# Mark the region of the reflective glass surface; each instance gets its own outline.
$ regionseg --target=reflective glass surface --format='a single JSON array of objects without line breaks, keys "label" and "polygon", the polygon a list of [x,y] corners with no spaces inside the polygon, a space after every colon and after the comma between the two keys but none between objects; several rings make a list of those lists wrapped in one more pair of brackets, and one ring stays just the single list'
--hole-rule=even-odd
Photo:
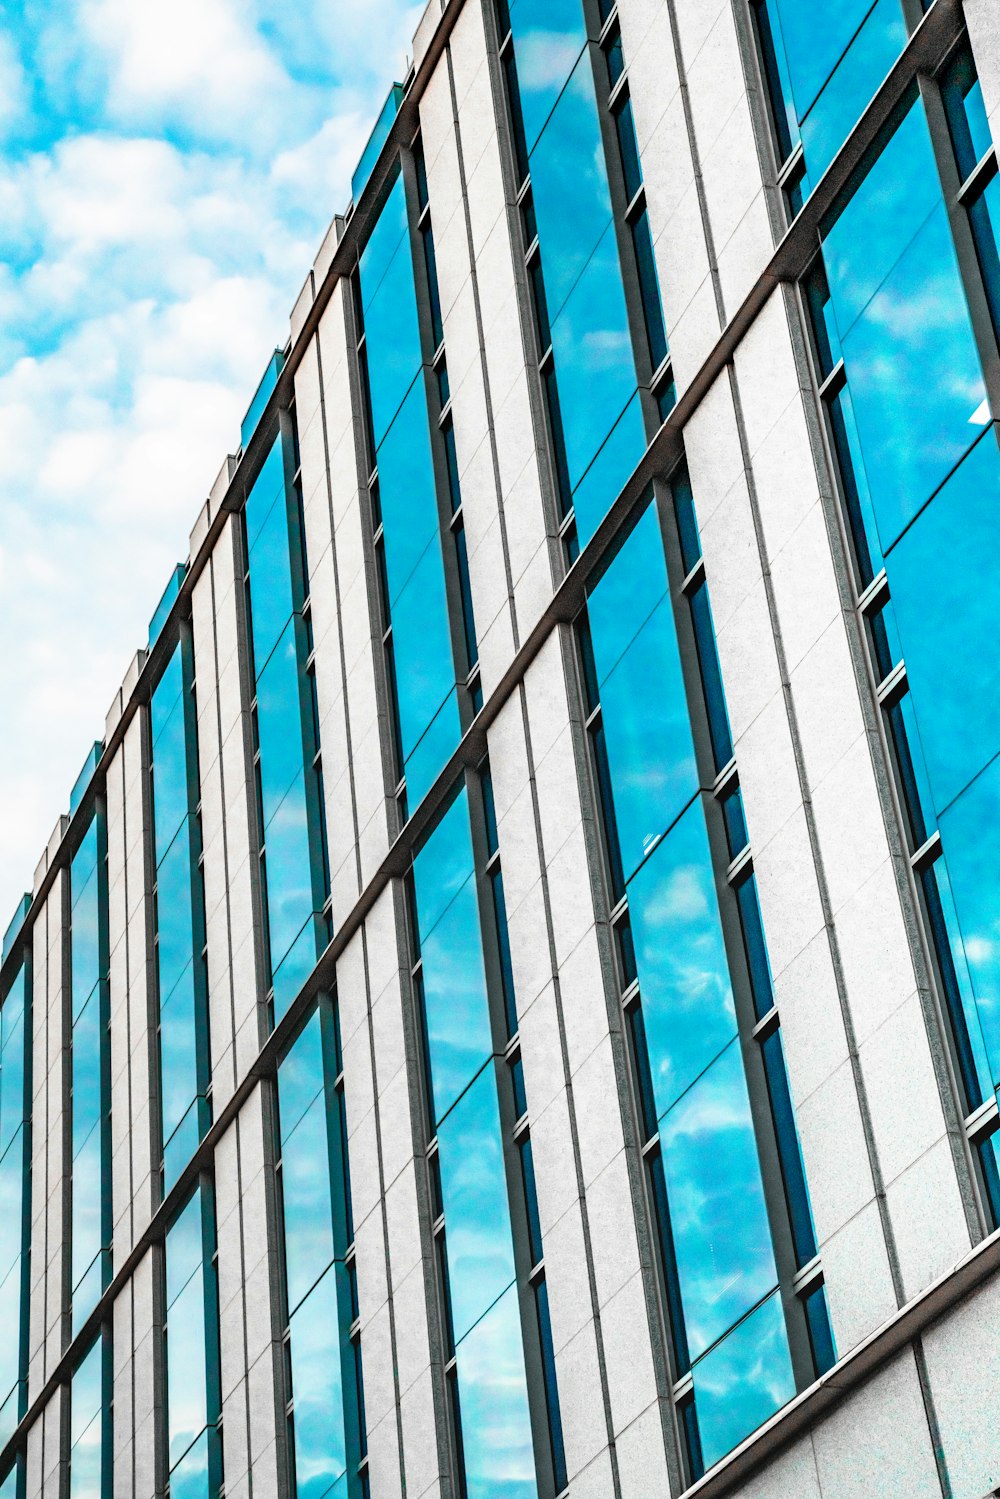
[{"label": "reflective glass surface", "polygon": [[102,822],[95,814],[71,863],[70,882],[72,908],[70,934],[73,1024],[71,1053],[72,1101],[72,1150],[71,1278],[74,1333],[83,1323],[101,1293],[110,1228],[107,1195],[110,1189],[104,1127],[108,1104],[105,1095],[106,1004],[107,898],[105,879],[106,837]]},{"label": "reflective glass surface", "polygon": [[693,803],[629,884],[629,913],[641,990],[657,1115],[661,1117],[736,1035],[736,1021],[704,815],[700,800]]},{"label": "reflective glass surface", "polygon": [[587,39],[583,8],[579,0],[514,0],[509,6],[510,24],[515,43],[525,143],[529,151],[533,147],[578,59]]},{"label": "reflective glass surface", "polygon": [[693,1379],[703,1460],[707,1469],[795,1396],[795,1385],[779,1295],[774,1294],[693,1367]]},{"label": "reflective glass surface", "polygon": [[997,555],[997,516],[1000,503],[1000,457],[994,430],[986,433],[895,547],[886,565],[935,808],[941,812],[1000,749],[1000,664],[992,646],[1000,584],[1000,560]]},{"label": "reflective glass surface", "polygon": [[432,931],[422,941],[424,1002],[435,1113],[439,1121],[493,1051],[475,876],[471,875]]},{"label": "reflective glass surface", "polygon": [[493,1499],[500,1493],[507,1499],[535,1499],[537,1491],[523,1349],[516,1286],[512,1286],[457,1346],[457,1376],[459,1385],[463,1452],[468,1499]]},{"label": "reflective glass surface", "polygon": [[70,1421],[70,1475],[69,1490],[71,1499],[104,1499],[103,1471],[103,1345],[99,1336],[73,1375],[71,1386]]},{"label": "reflective glass surface", "polygon": [[442,1195],[445,1215],[454,1340],[457,1345],[480,1317],[514,1281],[515,1273],[495,1069],[489,1064],[438,1127]]},{"label": "reflective glass surface", "polygon": [[676,1103],[661,1124],[665,1179],[691,1359],[695,1359],[777,1284],[777,1277],[739,1042],[735,1040]]},{"label": "reflective glass surface", "polygon": [[22,1326],[22,1310],[28,1267],[26,1235],[30,1212],[30,1176],[27,1149],[29,1106],[26,1102],[25,1038],[30,1019],[30,1002],[26,969],[23,962],[0,1006],[0,1327],[5,1331],[0,1341],[0,1442],[6,1443],[20,1418],[26,1393],[27,1328]]},{"label": "reflective glass surface", "polygon": [[212,1453],[221,1468],[221,1451],[213,1429],[219,1413],[209,1405],[217,1396],[219,1372],[218,1330],[215,1293],[213,1209],[199,1187],[167,1233],[165,1243],[167,1434],[167,1456],[172,1494],[175,1474],[182,1493],[204,1499],[217,1490],[219,1475],[212,1482]]},{"label": "reflective glass surface", "polygon": [[346,1169],[346,1133],[341,1129],[340,1097],[333,1086],[337,1068],[333,1009],[314,1012],[278,1068],[278,1083],[285,1277],[293,1403],[293,1429],[297,1497],[326,1495],[347,1470],[349,1446],[360,1461],[362,1434],[358,1426],[362,1392],[353,1378],[345,1380],[344,1369],[354,1365],[348,1330],[356,1313],[344,1258],[353,1234]]}]

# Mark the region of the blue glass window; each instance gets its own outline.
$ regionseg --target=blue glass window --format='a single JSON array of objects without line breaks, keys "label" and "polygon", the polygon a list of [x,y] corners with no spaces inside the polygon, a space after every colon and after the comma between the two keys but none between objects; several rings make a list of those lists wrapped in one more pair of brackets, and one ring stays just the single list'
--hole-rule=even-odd
[{"label": "blue glass window", "polygon": [[109,1404],[110,1346],[100,1334],[73,1374],[70,1393],[70,1444],[69,1487],[70,1499],[104,1499],[111,1491],[111,1466],[110,1419],[105,1413]]},{"label": "blue glass window", "polygon": [[187,634],[176,646],[150,700],[152,805],[156,870],[156,954],[159,1012],[160,1109],[164,1190],[170,1189],[210,1123],[207,986],[204,950],[205,938],[204,890],[199,861],[201,844],[196,714],[193,692],[193,649]]},{"label": "blue glass window", "polygon": [[290,1426],[297,1499],[320,1499],[357,1471],[365,1451],[360,1335],[350,1333],[357,1311],[351,1254],[353,1233],[336,1019],[333,1003],[323,998],[278,1068],[280,1172],[292,1407]]},{"label": "blue glass window", "polygon": [[331,935],[324,911],[331,885],[324,822],[326,814],[314,687],[307,665],[310,652],[309,626],[303,612],[309,588],[300,479],[292,474],[295,446],[294,429],[288,437],[277,434],[247,499],[244,517],[247,553],[246,598],[255,680],[254,720],[262,882],[265,900],[268,977],[275,1020],[279,1019],[302,986]]},{"label": "blue glass window", "polygon": [[106,826],[102,809],[95,813],[70,864],[70,939],[72,1006],[71,1076],[72,1080],[72,1183],[71,1280],[74,1332],[80,1327],[98,1301],[110,1275],[111,1210],[110,1185],[110,1059],[108,1049],[108,911]]},{"label": "blue glass window", "polygon": [[198,1187],[165,1236],[165,1348],[167,1412],[167,1459],[171,1494],[182,1494],[184,1499],[216,1499],[222,1484],[222,1450],[219,1423],[221,1406],[219,1350],[218,1301],[215,1265],[215,1216],[211,1190],[206,1184]]},{"label": "blue glass window", "polygon": [[0,1444],[6,1444],[26,1409],[27,1391],[28,1321],[27,1310],[30,1216],[30,1078],[27,1064],[31,1019],[29,964],[25,957],[0,1005],[0,1325],[6,1330],[0,1345]]}]

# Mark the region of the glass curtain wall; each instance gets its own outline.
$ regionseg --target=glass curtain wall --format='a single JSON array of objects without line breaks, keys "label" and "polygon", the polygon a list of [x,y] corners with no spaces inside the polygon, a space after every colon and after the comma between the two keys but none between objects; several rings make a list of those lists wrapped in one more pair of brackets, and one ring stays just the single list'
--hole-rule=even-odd
[{"label": "glass curtain wall", "polygon": [[289,1382],[289,1448],[293,1463],[292,1490],[298,1499],[363,1499],[368,1493],[367,1451],[358,1298],[339,1025],[335,1001],[324,996],[279,1066],[277,1079],[279,1164],[278,1169],[283,1229],[287,1364]]},{"label": "glass curtain wall", "polygon": [[218,1499],[223,1483],[220,1420],[221,1411],[218,1298],[215,1260],[216,1242],[214,1196],[210,1183],[202,1181],[165,1236],[165,1295],[164,1356],[166,1368],[166,1440],[170,1499]]},{"label": "glass curtain wall", "polygon": [[463,722],[481,706],[477,644],[469,579],[461,494],[451,418],[449,384],[431,216],[422,146],[418,139],[408,160],[400,165],[383,208],[363,250],[354,282],[354,310],[367,430],[367,462],[386,675],[394,713],[395,790],[403,821],[418,804],[460,739]]},{"label": "glass curtain wall", "polygon": [[70,1388],[70,1436],[69,1499],[107,1499],[111,1492],[112,1423],[110,1406],[112,1369],[110,1337],[100,1333],[73,1373]]},{"label": "glass curtain wall", "polygon": [[[409,889],[414,960],[412,974],[423,1028],[430,1128],[429,1173],[460,1492],[468,1499],[485,1499],[501,1491],[513,1499],[549,1499],[565,1487],[565,1469],[526,1097],[520,1058],[500,861],[488,768],[460,789],[441,821],[415,857]],[[470,818],[473,804],[481,815],[481,846]],[[544,1393],[533,1403],[528,1386]]]},{"label": "glass curtain wall", "polygon": [[103,807],[98,804],[70,864],[71,1071],[72,1165],[71,1291],[73,1333],[77,1332],[96,1305],[110,1278],[111,1215],[110,1158],[109,944],[108,927],[107,838]]},{"label": "glass curtain wall", "polygon": [[796,214],[833,159],[907,43],[908,35],[904,0],[837,0],[835,4],[818,6],[808,0],[752,0],[762,69],[770,100],[780,181],[792,216]]},{"label": "glass curtain wall", "polygon": [[27,1307],[31,1204],[30,1199],[31,996],[30,961],[27,954],[0,1005],[0,1328],[4,1329],[0,1346],[0,1446],[6,1444],[26,1410],[27,1391],[28,1318]]},{"label": "glass curtain wall", "polygon": [[[835,219],[823,226],[821,255],[803,287],[813,329],[818,378],[854,554],[858,600],[893,764],[911,863],[953,1043],[953,1053],[988,1216],[1000,1222],[996,1097],[1000,1078],[1000,977],[993,954],[998,899],[994,831],[1000,806],[1000,725],[993,631],[1000,481],[997,433],[983,372],[997,354],[989,310],[996,307],[996,159],[970,54],[960,52],[942,78],[941,95],[928,85],[927,104],[914,90],[884,145]],[[928,116],[943,99],[952,145],[935,143]]]},{"label": "glass curtain wall", "polygon": [[[533,297],[541,382],[546,400],[564,539],[571,558],[584,545],[645,450],[647,435],[665,417],[675,399],[620,33],[610,5],[586,6],[576,0],[497,0],[497,21],[512,136],[525,261]],[[625,287],[635,289],[631,314]]]},{"label": "glass curtain wall", "polygon": [[287,412],[248,497],[243,511],[246,607],[254,695],[252,711],[260,857],[267,943],[267,975],[274,1023],[282,1017],[332,936],[329,912],[330,881],[315,680],[311,667],[312,640],[298,451],[293,412]]},{"label": "glass curtain wall", "polygon": [[193,674],[193,646],[187,631],[174,649],[161,679],[153,691],[150,706],[153,839],[155,870],[154,907],[159,1030],[160,1107],[163,1192],[170,1190],[210,1124],[209,1084],[210,1080],[204,890],[200,864],[201,840],[196,701]]},{"label": "glass curtain wall", "polygon": [[782,1057],[780,1032],[723,692],[690,487],[683,471],[672,480],[684,578],[677,604],[696,653],[710,757],[709,774],[700,775],[657,504],[651,500],[590,594],[580,630],[593,765],[603,816],[614,927],[650,1202],[659,1237],[672,1346],[678,1423],[685,1440],[689,1478],[692,1482],[834,1361],[809,1201]]}]

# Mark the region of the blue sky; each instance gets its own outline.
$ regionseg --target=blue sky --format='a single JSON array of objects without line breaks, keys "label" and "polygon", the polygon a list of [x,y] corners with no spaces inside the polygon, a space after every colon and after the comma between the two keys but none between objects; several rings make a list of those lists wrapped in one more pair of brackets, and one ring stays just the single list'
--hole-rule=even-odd
[{"label": "blue sky", "polygon": [[0,704],[0,931],[15,908],[84,759],[175,563],[187,555],[188,533],[225,453],[238,445],[238,424],[272,348],[287,337],[288,313],[331,217],[348,203],[350,176],[390,82],[401,77],[422,4],[387,0],[172,0],[165,6],[142,0],[0,0]]}]

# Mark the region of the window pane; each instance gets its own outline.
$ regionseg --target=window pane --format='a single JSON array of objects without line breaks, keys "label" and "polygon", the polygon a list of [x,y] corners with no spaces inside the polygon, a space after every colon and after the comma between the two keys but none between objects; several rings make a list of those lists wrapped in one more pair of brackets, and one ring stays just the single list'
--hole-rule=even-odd
[{"label": "window pane", "polygon": [[780,1298],[777,1294],[771,1297],[693,1368],[695,1399],[703,1459],[706,1468],[717,1462],[796,1394]]},{"label": "window pane", "polygon": [[460,1393],[462,1443],[468,1499],[495,1499],[501,1492],[505,1499],[535,1499],[537,1490],[516,1286],[512,1287],[457,1347],[457,1375]]}]

